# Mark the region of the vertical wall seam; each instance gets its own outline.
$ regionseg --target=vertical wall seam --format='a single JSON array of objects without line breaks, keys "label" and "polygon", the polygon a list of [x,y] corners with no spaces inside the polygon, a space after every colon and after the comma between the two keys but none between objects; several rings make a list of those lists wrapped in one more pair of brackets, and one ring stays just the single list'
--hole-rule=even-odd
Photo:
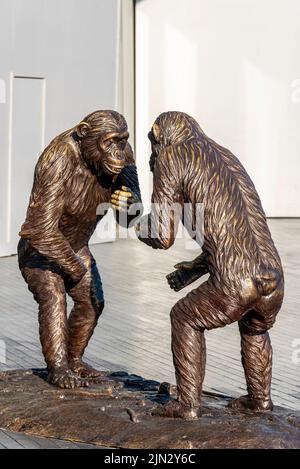
[{"label": "vertical wall seam", "polygon": [[9,116],[8,139],[8,172],[7,195],[7,225],[6,240],[8,244],[11,240],[11,214],[12,182],[12,136],[13,114],[13,95],[14,73],[10,72],[9,96]]},{"label": "vertical wall seam", "polygon": [[120,65],[121,51],[121,41],[122,37],[121,33],[122,21],[121,23],[122,15],[122,6],[121,0],[118,0],[117,7],[117,30],[116,35],[117,33],[116,44],[116,72],[115,93],[115,109],[119,107],[120,101],[120,87],[121,69]]},{"label": "vertical wall seam", "polygon": [[46,98],[47,82],[45,77],[43,80],[42,98],[42,102],[41,106],[42,108],[42,126],[41,145],[41,152],[45,147],[45,141],[46,121]]}]

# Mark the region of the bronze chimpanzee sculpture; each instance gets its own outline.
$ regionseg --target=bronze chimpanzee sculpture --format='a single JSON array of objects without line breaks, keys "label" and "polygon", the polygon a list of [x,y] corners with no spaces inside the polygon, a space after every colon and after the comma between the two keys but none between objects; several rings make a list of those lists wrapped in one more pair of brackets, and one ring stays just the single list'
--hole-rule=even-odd
[{"label": "bronze chimpanzee sculpture", "polygon": [[[152,200],[153,206],[151,214],[142,218],[137,230],[140,239],[154,248],[167,249],[173,244],[180,216],[170,209],[174,203],[180,204],[189,203],[192,207],[192,219],[195,220],[195,208],[197,203],[204,203],[204,235],[203,252],[194,262],[177,264],[177,270],[167,276],[170,287],[177,291],[208,272],[210,278],[176,303],[171,312],[172,336],[172,348],[178,391],[178,399],[169,403],[162,411],[163,416],[188,418],[198,418],[206,359],[204,331],[227,325],[239,321],[242,359],[247,385],[248,394],[231,402],[232,407],[256,410],[271,410],[273,406],[270,395],[272,364],[272,351],[268,330],[272,327],[283,300],[284,279],[280,259],[271,237],[259,197],[251,180],[237,158],[230,152],[207,137],[193,118],[181,112],[165,112],[157,118],[149,135],[152,145],[150,165],[154,173],[153,178],[154,186]],[[169,225],[169,234],[162,235],[164,225]],[[192,230],[198,230],[193,221]]]},{"label": "bronze chimpanzee sculpture", "polygon": [[[136,202],[140,202],[140,193],[136,169],[131,148],[127,141],[129,136],[125,119],[115,111],[98,111],[89,115],[78,125],[55,138],[45,150],[40,157],[35,170],[34,182],[26,219],[21,229],[18,251],[20,268],[24,278],[39,305],[40,337],[44,356],[49,372],[48,378],[49,382],[63,388],[86,386],[89,378],[97,377],[102,373],[84,363],[81,359],[104,307],[104,300],[101,281],[94,259],[88,247],[88,242],[99,221],[109,209],[97,215],[98,205],[111,202],[116,211],[117,220],[121,222],[122,213]],[[74,302],[74,308],[67,320],[66,293],[70,295]],[[126,225],[134,220],[129,215],[126,219]]]}]

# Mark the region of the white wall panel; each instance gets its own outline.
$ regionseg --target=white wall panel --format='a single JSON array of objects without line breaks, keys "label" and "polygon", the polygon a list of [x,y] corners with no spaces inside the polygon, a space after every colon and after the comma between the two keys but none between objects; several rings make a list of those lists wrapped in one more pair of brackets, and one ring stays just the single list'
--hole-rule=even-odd
[{"label": "white wall panel", "polygon": [[[19,239],[18,233],[21,225],[24,222],[32,185],[34,170],[37,158],[43,148],[44,136],[44,110],[45,80],[41,79],[13,78],[12,112],[11,151],[9,155],[9,177],[8,200],[7,242],[11,249],[14,253]],[[28,109],[30,109],[30,118],[28,118]]]},{"label": "white wall panel", "polygon": [[[24,132],[30,131],[35,127],[37,134],[43,126],[43,138],[45,145],[56,135],[76,124],[87,114],[97,109],[115,109],[126,113],[126,102],[122,109],[119,103],[123,102],[118,93],[126,91],[119,86],[120,66],[120,52],[119,43],[121,39],[121,0],[0,0],[0,256],[12,254],[15,250],[14,233],[10,232],[9,223],[14,216],[11,212],[13,198],[21,200],[21,195],[11,193],[18,180],[22,189],[29,174],[33,178],[32,169],[40,150],[38,141],[31,144],[25,135],[23,144],[19,139],[18,135],[22,129],[19,124],[23,120],[25,125]],[[36,101],[25,95],[16,117],[13,100],[15,76],[38,78],[42,78],[45,88],[43,121],[36,124]],[[15,173],[18,163],[17,158],[21,158],[22,143],[26,152],[26,160],[20,161],[20,171],[16,177]],[[28,202],[28,193],[24,193],[21,205]],[[13,129],[14,119],[18,119],[18,133]],[[132,55],[128,48],[128,56]],[[15,230],[15,226],[11,225],[11,229]],[[97,241],[97,236],[92,239]],[[133,101],[132,90],[130,92]],[[132,121],[132,115],[128,118]]]},{"label": "white wall panel", "polygon": [[300,1],[295,0],[138,0],[136,10],[136,48],[137,112],[136,116],[137,134],[137,160],[140,169],[144,196],[147,200],[151,191],[151,179],[148,168],[149,146],[146,139],[147,132],[156,116],[165,110],[182,110],[194,116],[208,135],[230,149],[239,157],[254,181],[268,216],[300,216],[300,48]]}]

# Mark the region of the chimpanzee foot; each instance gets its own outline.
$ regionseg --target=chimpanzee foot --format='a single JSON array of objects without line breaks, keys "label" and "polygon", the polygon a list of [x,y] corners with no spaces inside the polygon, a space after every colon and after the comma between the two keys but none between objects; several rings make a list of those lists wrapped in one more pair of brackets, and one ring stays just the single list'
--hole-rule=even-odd
[{"label": "chimpanzee foot", "polygon": [[105,376],[107,376],[110,372],[97,370],[91,366],[85,363],[81,360],[80,359],[78,360],[71,360],[69,361],[69,365],[72,371],[77,374],[80,378],[87,379],[93,379]]},{"label": "chimpanzee foot", "polygon": [[61,388],[72,389],[80,387],[88,387],[89,385],[87,380],[81,378],[78,374],[74,373],[71,369],[65,366],[54,368],[49,371],[47,379],[49,383],[57,386]]},{"label": "chimpanzee foot", "polygon": [[272,411],[273,409],[273,404],[270,398],[269,400],[256,399],[247,395],[245,395],[231,401],[228,405],[230,408],[238,410],[242,410],[263,411]]},{"label": "chimpanzee foot", "polygon": [[187,420],[197,420],[199,417],[199,408],[192,408],[184,404],[177,401],[178,400],[173,400],[156,411],[155,411],[154,415],[162,417],[173,418],[179,418]]}]

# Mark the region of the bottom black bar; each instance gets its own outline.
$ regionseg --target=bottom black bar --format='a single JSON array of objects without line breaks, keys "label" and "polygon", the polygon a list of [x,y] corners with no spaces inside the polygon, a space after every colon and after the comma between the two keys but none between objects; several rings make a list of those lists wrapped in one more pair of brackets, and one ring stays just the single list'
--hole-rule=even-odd
[{"label": "bottom black bar", "polygon": [[[245,468],[249,465],[256,468],[264,467],[268,468],[273,462],[277,465],[284,464],[287,468],[291,457],[291,464],[295,456],[295,452],[289,449],[273,450],[264,449],[260,450],[251,449],[235,450],[197,450],[190,449],[174,450],[170,449],[138,450],[134,449],[130,450],[126,449],[122,450],[116,449],[98,449],[96,457],[94,453],[85,452],[81,454],[82,450],[68,450],[68,453],[65,455],[69,462],[75,457],[77,463],[82,459],[86,465],[90,456],[93,458],[93,468],[96,460],[97,467],[108,467],[112,466],[133,468],[146,467],[152,468],[161,467],[194,467],[215,468],[236,467]],[[26,458],[24,453],[16,452],[9,454],[9,461],[15,458],[10,456],[20,456],[23,464]],[[54,449],[53,462],[57,461],[56,451],[61,451]],[[51,464],[51,451],[47,457],[48,462]],[[3,456],[5,451],[1,451],[0,458]],[[32,454],[28,455],[32,460]],[[32,449],[26,451],[31,453]]]}]

